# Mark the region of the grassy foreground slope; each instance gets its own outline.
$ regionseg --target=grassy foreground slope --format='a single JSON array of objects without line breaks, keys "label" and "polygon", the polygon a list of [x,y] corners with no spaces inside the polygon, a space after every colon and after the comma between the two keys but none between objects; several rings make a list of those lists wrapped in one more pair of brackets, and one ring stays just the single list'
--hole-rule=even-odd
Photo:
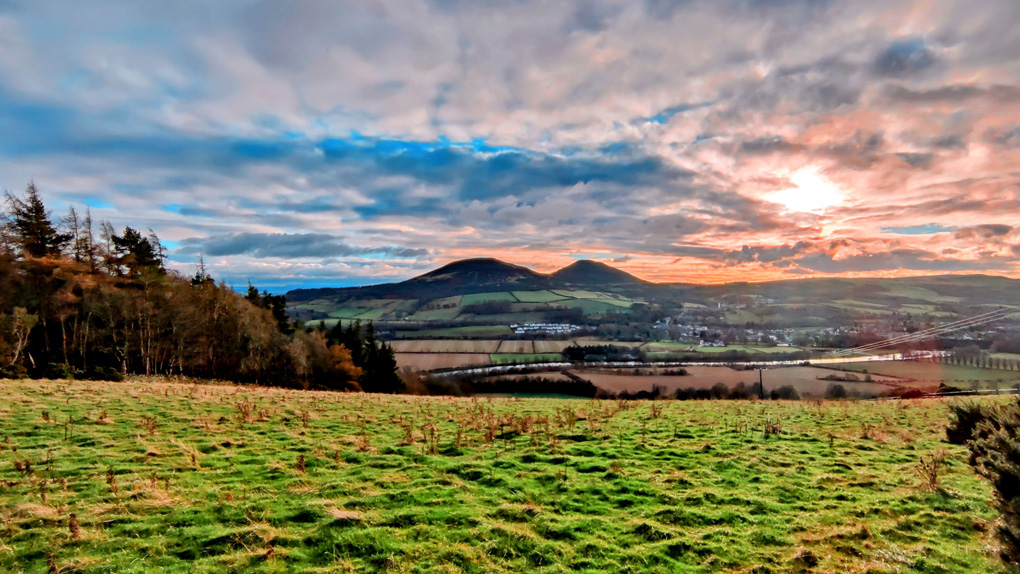
[{"label": "grassy foreground slope", "polygon": [[[562,399],[461,399],[329,393],[183,384],[2,381],[0,468],[0,572],[224,572],[228,571],[559,572],[997,572],[988,487],[972,475],[961,449],[943,443],[946,404],[936,401],[872,403],[744,402],[602,402]],[[919,456],[945,447],[950,453],[939,492],[922,493],[914,470]],[[781,420],[783,434],[763,438],[762,425]]]}]

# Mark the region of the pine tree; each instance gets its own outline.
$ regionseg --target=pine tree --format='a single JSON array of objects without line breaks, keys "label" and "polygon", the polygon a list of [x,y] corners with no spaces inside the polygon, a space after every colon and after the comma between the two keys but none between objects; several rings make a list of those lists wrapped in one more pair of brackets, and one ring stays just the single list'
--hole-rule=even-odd
[{"label": "pine tree", "polygon": [[137,274],[149,269],[162,270],[161,255],[162,246],[158,244],[158,240],[154,241],[150,238],[143,237],[140,232],[130,227],[126,227],[122,236],[113,236],[111,239],[117,259],[118,266],[126,267],[129,274]]},{"label": "pine tree", "polygon": [[4,192],[9,213],[11,230],[22,250],[22,256],[30,256],[36,258],[61,256],[62,249],[71,239],[71,234],[60,233],[50,219],[50,214],[46,209],[39,195],[34,183],[29,183],[24,200],[8,192]]}]

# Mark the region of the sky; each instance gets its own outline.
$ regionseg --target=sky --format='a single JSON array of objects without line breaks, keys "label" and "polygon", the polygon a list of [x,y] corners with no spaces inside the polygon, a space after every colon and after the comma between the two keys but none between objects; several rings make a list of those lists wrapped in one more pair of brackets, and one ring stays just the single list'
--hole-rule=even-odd
[{"label": "sky", "polygon": [[0,187],[18,193],[32,180],[57,217],[73,205],[115,225],[154,230],[168,248],[172,267],[191,275],[200,255],[216,279],[280,290],[293,286],[345,286],[402,280],[464,257],[495,257],[547,273],[581,258],[603,261],[651,281],[705,283],[829,276],[889,276],[979,272],[1020,278],[1020,2],[1013,0],[926,1],[744,0],[417,1],[245,0],[150,2],[0,0]]}]

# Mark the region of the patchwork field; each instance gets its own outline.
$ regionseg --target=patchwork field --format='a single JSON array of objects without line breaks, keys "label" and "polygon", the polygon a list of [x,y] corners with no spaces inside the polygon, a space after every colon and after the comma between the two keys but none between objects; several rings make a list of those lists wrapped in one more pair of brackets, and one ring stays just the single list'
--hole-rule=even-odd
[{"label": "patchwork field", "polygon": [[[1,382],[0,418],[6,438],[0,447],[0,570],[8,572],[458,572],[481,573],[537,572],[844,573],[1003,573],[996,555],[989,487],[970,472],[963,448],[944,443],[945,403],[935,400],[892,402],[624,402],[557,399],[479,399],[424,398],[155,383]],[[949,455],[936,492],[925,492],[914,472],[920,456],[945,449]],[[765,421],[780,421],[780,435],[762,435]]]},{"label": "patchwork field", "polygon": [[[558,321],[553,314],[565,308],[577,308],[587,315],[600,315],[610,313],[627,313],[636,301],[618,294],[583,291],[520,290],[483,293],[475,293],[430,299],[363,299],[355,298],[338,301],[319,299],[292,303],[289,308],[307,322],[347,320],[407,321],[412,323],[433,322],[484,322],[497,325],[516,323]],[[415,331],[403,328],[400,323],[391,326],[396,329],[399,337],[416,337]],[[483,307],[488,303],[509,303],[509,308],[504,311]]]}]

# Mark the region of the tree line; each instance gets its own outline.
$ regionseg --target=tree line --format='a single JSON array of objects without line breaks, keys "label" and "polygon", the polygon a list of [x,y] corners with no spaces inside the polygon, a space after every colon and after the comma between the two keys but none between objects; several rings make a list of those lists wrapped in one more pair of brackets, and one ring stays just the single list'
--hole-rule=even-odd
[{"label": "tree line", "polygon": [[120,233],[107,221],[94,221],[90,212],[71,208],[66,216],[56,220],[47,209],[35,185],[30,183],[22,196],[6,192],[0,222],[0,377],[119,379],[128,374],[173,375],[288,387],[393,392],[401,389],[392,348],[377,338],[371,325],[356,324],[331,329],[307,327],[288,318],[285,297],[259,291],[251,285],[244,296],[209,276],[201,260],[193,277],[167,269],[167,252],[154,231],[145,233],[128,226]]}]

